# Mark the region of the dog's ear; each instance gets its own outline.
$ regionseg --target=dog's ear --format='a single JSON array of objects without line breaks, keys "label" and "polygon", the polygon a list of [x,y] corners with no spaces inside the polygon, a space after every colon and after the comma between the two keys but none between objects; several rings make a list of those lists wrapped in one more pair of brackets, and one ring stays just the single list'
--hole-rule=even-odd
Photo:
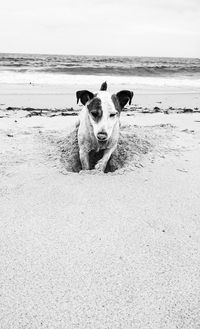
[{"label": "dog's ear", "polygon": [[103,82],[100,88],[101,91],[106,91],[107,89],[107,83],[105,80],[104,84]]},{"label": "dog's ear", "polygon": [[127,90],[123,90],[119,92],[116,95],[118,99],[119,103],[121,107],[122,110],[128,102],[130,106],[131,104],[131,103],[134,93],[131,91]]},{"label": "dog's ear", "polygon": [[91,92],[87,90],[80,90],[82,91],[77,91],[76,93],[77,103],[78,105],[79,99],[84,106],[87,102],[87,101],[91,100],[94,96],[95,95]]}]

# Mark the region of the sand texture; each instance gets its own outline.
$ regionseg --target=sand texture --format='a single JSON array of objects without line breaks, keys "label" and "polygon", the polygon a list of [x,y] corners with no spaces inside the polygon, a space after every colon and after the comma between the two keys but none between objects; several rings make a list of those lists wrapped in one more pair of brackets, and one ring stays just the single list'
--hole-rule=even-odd
[{"label": "sand texture", "polygon": [[0,294],[0,329],[7,329],[74,329],[200,329],[200,169],[200,147],[199,114],[164,115],[158,114],[131,116],[123,115],[120,141],[117,153],[113,157],[112,171],[106,174],[77,173],[78,167],[75,123],[77,117],[27,117],[16,113],[0,119]]}]

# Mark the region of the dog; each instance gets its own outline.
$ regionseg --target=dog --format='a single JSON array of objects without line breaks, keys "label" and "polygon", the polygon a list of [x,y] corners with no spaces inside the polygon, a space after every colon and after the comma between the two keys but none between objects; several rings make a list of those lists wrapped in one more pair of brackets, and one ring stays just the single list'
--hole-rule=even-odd
[{"label": "dog", "polygon": [[104,172],[111,156],[118,144],[120,123],[119,120],[121,111],[128,102],[130,106],[134,93],[128,90],[124,90],[112,95],[107,91],[107,84],[105,81],[101,86],[100,91],[93,93],[87,90],[81,90],[76,92],[77,104],[81,101],[84,106],[79,115],[78,130],[78,138],[79,154],[82,170],[90,170],[90,157],[91,151],[104,154],[95,165],[95,170]]}]

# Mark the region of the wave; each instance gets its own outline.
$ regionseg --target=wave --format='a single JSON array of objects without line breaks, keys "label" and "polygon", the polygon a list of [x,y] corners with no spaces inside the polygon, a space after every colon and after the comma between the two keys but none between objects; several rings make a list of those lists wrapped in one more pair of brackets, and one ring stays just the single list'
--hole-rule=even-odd
[{"label": "wave", "polygon": [[34,73],[34,72],[63,74],[82,75],[95,75],[128,76],[154,77],[186,76],[200,77],[200,67],[190,67],[189,69],[185,67],[176,67],[170,68],[167,66],[161,65],[163,66],[157,66],[126,68],[121,68],[113,66],[106,67],[102,68],[94,67],[81,67],[80,65],[74,66],[74,64],[64,64],[59,66],[51,67],[43,67],[42,63],[39,67],[32,69],[17,62],[14,66],[10,64],[2,70],[0,68],[0,72],[7,71],[11,71],[17,73],[22,73],[20,72],[29,73]]},{"label": "wave", "polygon": [[163,66],[154,66],[142,67],[140,66],[132,68],[121,68],[113,66],[103,67],[105,68],[91,67],[79,67],[67,64],[62,66],[47,68],[40,68],[39,71],[49,73],[58,73],[77,74],[79,75],[84,74],[93,75],[93,74],[97,75],[101,75],[105,74],[114,75],[137,76],[158,76],[181,75],[195,75],[195,74],[200,76],[200,67],[190,67],[189,69],[184,67],[176,67],[170,68],[167,66],[161,65]]},{"label": "wave", "polygon": [[175,76],[179,77],[183,76],[200,77],[200,59],[196,58],[166,58],[144,57],[131,57],[91,56],[75,56],[53,55],[35,55],[27,54],[29,55],[15,54],[0,54],[0,70],[5,71],[12,70],[10,71],[21,73],[19,72],[27,73],[36,72],[61,74],[86,75],[134,76],[149,77],[166,77]]},{"label": "wave", "polygon": [[110,84],[115,85],[131,85],[137,88],[144,87],[148,88],[155,87],[165,87],[175,87],[180,89],[183,88],[191,88],[199,90],[200,86],[200,79],[189,78],[165,77],[146,77],[125,75],[121,76],[107,75],[83,74],[79,75],[63,74],[35,72],[30,72],[22,73],[24,72],[3,71],[0,75],[0,83],[25,84],[35,84],[66,85],[79,85],[83,86],[100,84],[104,81],[106,81]]}]

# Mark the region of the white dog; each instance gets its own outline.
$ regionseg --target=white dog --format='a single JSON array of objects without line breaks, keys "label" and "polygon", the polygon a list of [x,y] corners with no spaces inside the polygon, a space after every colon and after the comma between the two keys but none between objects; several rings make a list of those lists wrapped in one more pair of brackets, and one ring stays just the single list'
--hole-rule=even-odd
[{"label": "white dog", "polygon": [[117,93],[112,95],[106,91],[108,83],[104,82],[101,87],[99,92],[94,94],[87,90],[76,91],[77,101],[78,104],[79,99],[84,106],[79,116],[78,133],[79,154],[82,167],[83,170],[90,170],[90,152],[93,151],[96,153],[103,151],[103,157],[95,164],[95,169],[104,172],[108,162],[117,145],[119,137],[119,119],[121,111],[128,101],[130,105],[133,96],[133,92],[127,90],[123,90]]}]

